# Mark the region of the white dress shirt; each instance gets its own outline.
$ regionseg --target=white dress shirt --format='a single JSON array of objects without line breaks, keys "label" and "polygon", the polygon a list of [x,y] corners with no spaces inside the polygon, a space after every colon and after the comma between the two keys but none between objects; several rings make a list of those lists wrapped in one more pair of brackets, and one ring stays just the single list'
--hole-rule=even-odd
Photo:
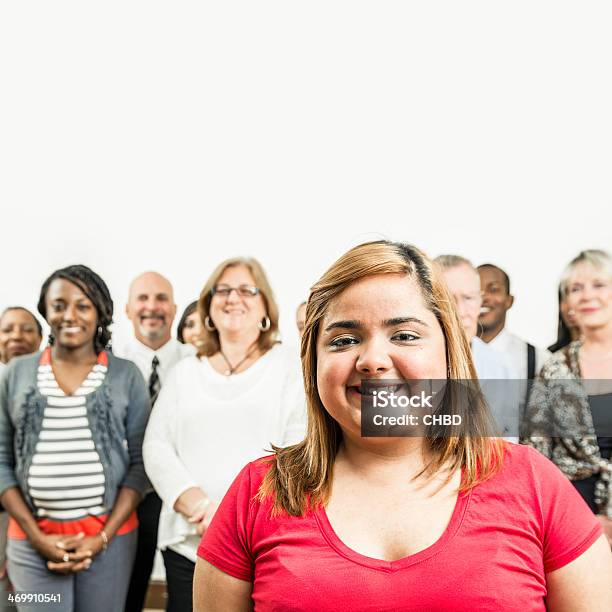
[{"label": "white dress shirt", "polygon": [[520,376],[513,366],[510,357],[476,337],[471,340],[472,356],[482,390],[496,421],[506,440],[513,442],[518,442],[519,421],[522,407],[521,385]]},{"label": "white dress shirt", "polygon": [[511,359],[499,350],[486,343],[476,336],[471,341],[472,354],[473,360],[479,379],[512,379],[520,377],[518,372],[514,368]]},{"label": "white dress shirt", "polygon": [[[519,378],[527,379],[528,375],[527,366],[527,342],[515,335],[511,333],[504,328],[499,334],[488,343],[488,345],[505,354],[509,357],[512,362],[514,370],[517,372]],[[552,354],[547,350],[535,347],[535,374],[537,375],[543,365]]]},{"label": "white dress shirt", "polygon": [[112,351],[118,356],[129,360],[135,363],[141,372],[147,384],[148,384],[152,369],[152,362],[155,355],[158,359],[159,363],[157,370],[162,387],[170,369],[177,363],[185,357],[194,355],[196,351],[195,347],[190,344],[182,344],[177,339],[172,338],[157,350],[153,350],[135,338],[133,338],[128,344],[118,351]]}]

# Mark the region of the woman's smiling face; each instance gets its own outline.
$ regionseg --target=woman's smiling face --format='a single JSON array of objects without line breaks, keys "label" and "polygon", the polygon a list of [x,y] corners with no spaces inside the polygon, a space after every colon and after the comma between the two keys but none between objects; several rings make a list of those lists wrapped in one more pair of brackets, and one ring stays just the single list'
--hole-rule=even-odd
[{"label": "woman's smiling face", "polygon": [[415,279],[402,274],[385,274],[366,277],[352,284],[331,302],[321,324],[317,341],[317,382],[319,395],[326,410],[339,424],[345,434],[360,436],[361,406],[360,381],[378,379],[446,379],[447,375],[445,336],[437,319],[425,304],[420,287]]}]

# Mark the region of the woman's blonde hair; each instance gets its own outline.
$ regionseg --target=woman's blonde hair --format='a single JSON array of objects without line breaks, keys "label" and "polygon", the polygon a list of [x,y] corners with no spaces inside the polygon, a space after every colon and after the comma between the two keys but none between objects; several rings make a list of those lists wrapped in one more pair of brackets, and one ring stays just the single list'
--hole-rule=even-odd
[{"label": "woman's blonde hair", "polygon": [[[305,326],[302,338],[301,353],[308,417],[307,435],[301,443],[287,448],[274,448],[276,455],[257,495],[262,500],[270,496],[274,501],[274,512],[286,512],[291,515],[300,516],[308,509],[328,502],[334,461],[342,439],[341,428],[322,405],[317,386],[317,340],[321,323],[332,301],[353,283],[368,276],[384,274],[403,274],[416,280],[421,290],[426,305],[437,318],[445,337],[448,379],[475,380],[476,376],[469,345],[452,299],[443,281],[440,269],[418,249],[406,244],[387,241],[375,241],[356,246],[338,259],[312,288],[307,304]],[[469,407],[469,413],[464,415],[469,421],[470,436],[427,437],[430,454],[433,458],[420,474],[433,474],[444,468],[451,474],[459,467],[464,469],[461,489],[466,490],[487,479],[500,468],[503,457],[503,442],[493,436],[494,430],[486,404],[481,401]]]},{"label": "woman's blonde hair", "polygon": [[586,264],[591,266],[596,269],[604,271],[612,280],[612,256],[606,251],[597,249],[583,250],[573,259],[569,263],[563,271],[560,282],[560,288],[563,296],[567,295],[568,287],[576,268]]},{"label": "woman's blonde hair", "polygon": [[210,305],[212,298],[212,291],[227,268],[231,267],[244,266],[250,271],[264,301],[267,315],[270,321],[269,329],[261,331],[258,341],[259,347],[262,353],[267,351],[280,341],[278,324],[279,316],[279,310],[271,287],[262,266],[255,258],[247,257],[238,257],[228,259],[219,264],[208,279],[201,292],[198,302],[198,311],[203,325],[202,342],[198,351],[198,356],[212,356],[220,350],[218,330],[209,330],[205,323],[210,314]]}]

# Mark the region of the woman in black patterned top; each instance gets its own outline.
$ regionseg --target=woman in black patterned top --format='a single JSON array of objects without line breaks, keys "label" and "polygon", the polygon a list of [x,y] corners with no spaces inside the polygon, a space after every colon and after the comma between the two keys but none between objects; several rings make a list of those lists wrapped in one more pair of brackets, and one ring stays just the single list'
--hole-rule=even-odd
[{"label": "woman in black patterned top", "polygon": [[554,354],[544,366],[532,392],[528,413],[530,437],[527,441],[552,459],[569,478],[599,519],[608,538],[612,543],[612,257],[606,251],[588,250],[580,253],[566,268],[561,283],[564,299],[575,314],[576,322],[582,333],[582,339],[574,341]]}]

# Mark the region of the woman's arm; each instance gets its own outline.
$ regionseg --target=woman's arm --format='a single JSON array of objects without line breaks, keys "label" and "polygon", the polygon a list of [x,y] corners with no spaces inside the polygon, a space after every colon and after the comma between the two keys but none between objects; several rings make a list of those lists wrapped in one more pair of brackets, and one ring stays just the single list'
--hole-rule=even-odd
[{"label": "woman's arm", "polygon": [[[47,535],[42,532],[24,500],[21,490],[17,487],[12,487],[2,492],[1,502],[12,518],[14,518],[26,535],[33,548],[47,560],[49,569],[65,573],[70,572],[77,572],[87,568],[91,562],[92,551],[86,547],[76,550],[75,546],[64,547],[63,543],[67,536],[60,535]],[[65,554],[69,555],[67,563],[62,560]]]},{"label": "woman's arm", "polygon": [[546,575],[548,595],[546,601],[548,610],[554,612],[609,612],[612,608],[612,555],[607,538],[603,534],[580,556],[565,566]]},{"label": "woman's arm", "polygon": [[125,418],[125,437],[127,442],[129,457],[129,465],[123,481],[119,485],[139,492],[142,498],[150,486],[145,470],[143,458],[143,441],[147,424],[150,414],[150,398],[143,378],[135,365],[130,363],[132,372],[126,383],[129,387],[128,400],[128,405]]},{"label": "woman's arm", "polygon": [[253,606],[251,597],[252,583],[235,578],[221,571],[202,558],[198,558],[196,564],[193,583],[193,598],[194,612],[247,612],[252,610]]},{"label": "woman's arm", "polygon": [[161,391],[148,421],[142,449],[146,471],[156,491],[166,504],[182,514],[190,513],[197,502],[206,497],[204,492],[200,490],[198,484],[178,455],[176,446],[177,430],[177,423],[181,418],[180,400],[181,402],[180,386],[176,382],[176,369],[172,369]]}]

